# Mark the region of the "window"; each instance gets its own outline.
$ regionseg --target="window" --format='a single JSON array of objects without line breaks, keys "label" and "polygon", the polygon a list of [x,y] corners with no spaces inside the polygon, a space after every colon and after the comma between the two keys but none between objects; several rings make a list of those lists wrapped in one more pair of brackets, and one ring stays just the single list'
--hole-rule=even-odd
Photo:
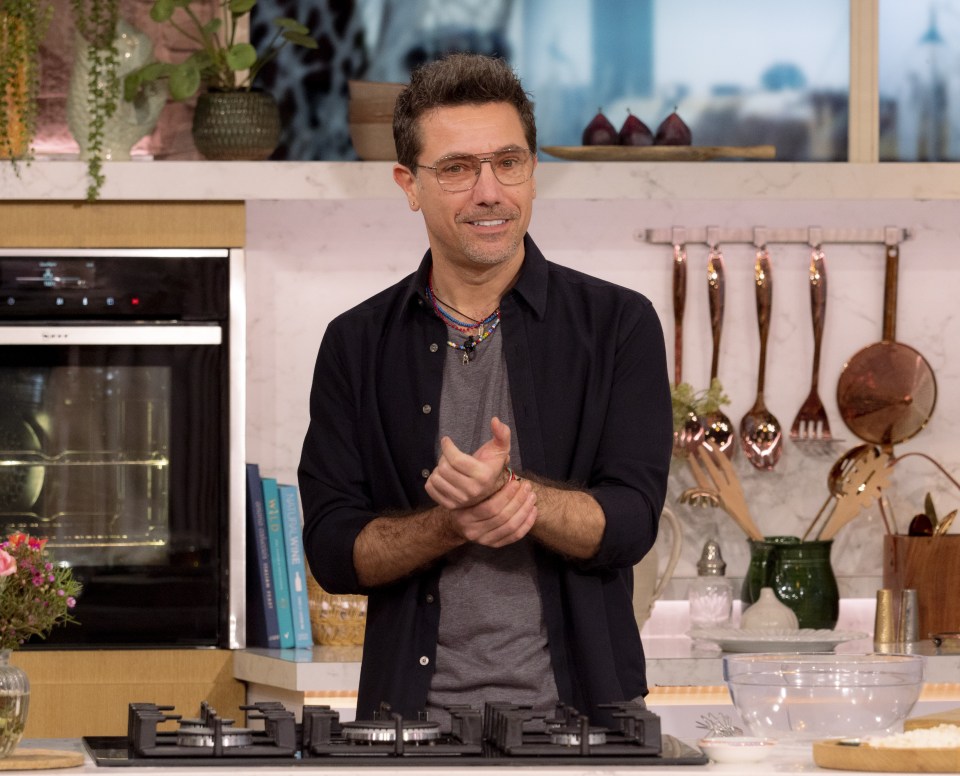
[{"label": "window", "polygon": [[960,161],[960,1],[952,0],[919,3],[914,0],[881,0],[879,24],[880,159],[886,161]]}]

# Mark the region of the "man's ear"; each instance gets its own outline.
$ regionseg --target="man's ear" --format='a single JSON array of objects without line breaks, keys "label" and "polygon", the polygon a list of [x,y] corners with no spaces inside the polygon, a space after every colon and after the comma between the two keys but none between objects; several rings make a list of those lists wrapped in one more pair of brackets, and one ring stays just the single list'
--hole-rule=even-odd
[{"label": "man's ear", "polygon": [[410,209],[414,211],[419,210],[419,203],[417,195],[417,179],[414,173],[407,167],[398,163],[394,165],[393,172],[393,177],[398,186],[403,190],[407,198]]}]

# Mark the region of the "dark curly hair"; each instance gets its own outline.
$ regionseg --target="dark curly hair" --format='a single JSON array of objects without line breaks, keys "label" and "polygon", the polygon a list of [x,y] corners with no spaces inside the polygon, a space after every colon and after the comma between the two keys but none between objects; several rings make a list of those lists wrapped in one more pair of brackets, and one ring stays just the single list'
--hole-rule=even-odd
[{"label": "dark curly hair", "polygon": [[413,72],[410,83],[397,98],[393,120],[393,132],[399,163],[415,171],[422,144],[419,128],[419,119],[432,109],[449,106],[505,102],[514,106],[519,113],[528,148],[535,153],[537,148],[536,127],[530,96],[525,92],[517,75],[505,60],[484,55],[457,53],[422,65]]}]

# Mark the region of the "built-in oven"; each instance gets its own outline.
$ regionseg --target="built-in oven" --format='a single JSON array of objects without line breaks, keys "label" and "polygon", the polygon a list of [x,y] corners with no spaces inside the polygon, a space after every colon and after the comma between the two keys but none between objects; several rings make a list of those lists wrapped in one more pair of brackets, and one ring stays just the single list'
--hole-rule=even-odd
[{"label": "built-in oven", "polygon": [[20,531],[46,538],[55,561],[70,565],[83,585],[74,613],[79,624],[56,628],[48,639],[27,647],[243,647],[244,622],[243,589],[243,422],[244,308],[242,251],[222,249],[164,250],[4,250],[0,251],[0,535]]}]

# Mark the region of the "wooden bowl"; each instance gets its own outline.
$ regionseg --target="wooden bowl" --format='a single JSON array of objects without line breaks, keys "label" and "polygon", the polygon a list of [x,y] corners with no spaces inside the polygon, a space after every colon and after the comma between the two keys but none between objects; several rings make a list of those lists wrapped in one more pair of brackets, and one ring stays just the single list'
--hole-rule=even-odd
[{"label": "wooden bowl", "polygon": [[350,100],[348,106],[348,117],[350,137],[357,154],[362,160],[377,161],[396,161],[397,156],[392,134],[392,125],[394,108],[397,97],[406,85],[402,83],[350,80],[348,86]]},{"label": "wooden bowl", "polygon": [[370,161],[397,161],[397,154],[392,132],[392,123],[382,122],[351,122],[349,124],[349,132],[354,148],[361,160]]},{"label": "wooden bowl", "polygon": [[398,96],[406,84],[348,80],[349,102],[348,108],[350,120],[362,122],[392,121],[395,103]]}]

